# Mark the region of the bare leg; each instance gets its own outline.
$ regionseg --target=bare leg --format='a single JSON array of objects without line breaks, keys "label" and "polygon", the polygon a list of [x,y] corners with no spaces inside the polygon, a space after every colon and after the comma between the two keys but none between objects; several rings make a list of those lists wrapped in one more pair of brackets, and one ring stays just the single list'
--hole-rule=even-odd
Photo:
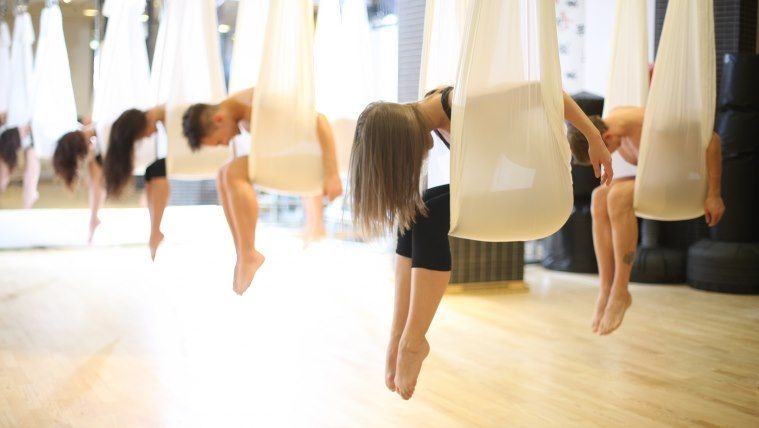
[{"label": "bare leg", "polygon": [[410,258],[402,256],[396,254],[395,273],[395,296],[391,332],[387,350],[386,363],[385,382],[388,388],[394,392],[396,391],[395,378],[399,343],[407,321],[409,311],[411,287],[411,271],[412,261]]},{"label": "bare leg", "polygon": [[25,161],[23,181],[23,207],[26,209],[30,209],[39,198],[39,194],[37,189],[40,173],[40,163],[35,150],[32,148],[24,150],[25,157]]},{"label": "bare leg", "polygon": [[10,178],[10,171],[8,167],[4,162],[0,160],[0,193],[4,192],[9,184]]},{"label": "bare leg", "polygon": [[[229,193],[229,188],[226,179],[227,169],[230,164],[225,164],[219,171],[216,182],[218,196],[223,209],[223,211],[232,235],[234,244],[238,259],[240,258],[240,254],[238,250],[238,233],[232,212],[231,203],[231,197]],[[233,282],[236,280],[237,266],[235,267]]]},{"label": "bare leg", "polygon": [[151,255],[151,259],[155,260],[157,249],[164,237],[160,229],[162,218],[169,199],[170,191],[168,179],[164,177],[158,177],[152,179],[146,183],[146,189],[151,227],[149,242],[149,247]]},{"label": "bare leg", "polygon": [[102,168],[95,161],[90,161],[88,165],[89,179],[89,202],[91,213],[89,225],[88,243],[91,244],[96,229],[100,223],[98,213],[105,199],[105,193],[102,180]]},{"label": "bare leg", "polygon": [[248,178],[248,160],[246,156],[236,158],[229,163],[225,173],[225,183],[228,187],[228,193],[230,197],[231,216],[238,232],[237,246],[238,250],[238,255],[235,279],[233,286],[234,291],[240,295],[244,293],[250,285],[256,272],[265,260],[264,256],[255,249],[255,230],[258,214],[258,206],[255,192]]},{"label": "bare leg", "polygon": [[592,206],[593,241],[597,261],[600,279],[600,288],[595,311],[592,323],[592,331],[597,333],[599,325],[604,313],[612,286],[614,271],[614,257],[612,243],[612,233],[607,204],[607,196],[611,187],[602,185],[595,189],[592,196]]},{"label": "bare leg", "polygon": [[619,327],[623,319],[625,312],[632,302],[631,296],[628,290],[629,281],[636,250],[638,234],[637,220],[634,213],[633,202],[634,180],[627,179],[613,184],[608,196],[608,209],[610,216],[612,231],[615,268],[613,283],[606,309],[599,327],[599,334],[605,335],[611,333]]},{"label": "bare leg", "polygon": [[317,196],[303,196],[301,199],[304,209],[306,218],[304,230],[304,240],[306,243],[322,239],[326,234],[323,221],[323,198],[322,194]]},{"label": "bare leg", "polygon": [[411,300],[409,314],[399,345],[398,359],[396,369],[395,385],[400,396],[407,400],[413,395],[422,364],[429,353],[429,345],[426,338],[426,334],[450,279],[451,271],[436,271],[415,267],[412,271],[411,285]]}]

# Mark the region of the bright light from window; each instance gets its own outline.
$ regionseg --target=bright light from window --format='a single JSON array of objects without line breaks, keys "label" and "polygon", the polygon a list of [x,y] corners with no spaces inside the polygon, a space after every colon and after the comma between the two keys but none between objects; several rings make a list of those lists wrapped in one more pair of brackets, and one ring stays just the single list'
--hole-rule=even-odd
[{"label": "bright light from window", "polygon": [[63,2],[67,4],[70,3],[71,3],[72,0],[63,0]]},{"label": "bright light from window", "polygon": [[90,17],[94,17],[98,15],[98,11],[95,9],[84,9],[83,11],[83,15],[86,16]]},{"label": "bright light from window", "polygon": [[99,46],[99,44],[98,40],[92,40],[89,42],[89,46],[91,50],[97,50]]},{"label": "bright light from window", "polygon": [[142,14],[140,17],[140,21],[143,22],[148,22],[149,18],[150,17],[146,14]]},{"label": "bright light from window", "polygon": [[218,32],[224,34],[228,33],[231,29],[229,25],[225,24],[220,24],[218,27]]}]

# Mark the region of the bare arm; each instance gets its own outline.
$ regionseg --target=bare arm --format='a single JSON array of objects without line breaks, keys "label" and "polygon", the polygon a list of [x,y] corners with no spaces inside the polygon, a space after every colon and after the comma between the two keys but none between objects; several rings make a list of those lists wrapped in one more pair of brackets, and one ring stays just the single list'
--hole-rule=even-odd
[{"label": "bare arm", "polygon": [[252,105],[253,97],[255,88],[253,87],[236,92],[228,97],[246,105]]},{"label": "bare arm", "polygon": [[725,208],[721,196],[721,182],[722,166],[721,143],[718,135],[714,133],[710,142],[706,150],[707,188],[707,196],[704,203],[705,219],[709,226],[714,226],[720,221],[724,213]]},{"label": "bare arm", "polygon": [[[589,144],[588,152],[596,177],[600,177],[602,183],[610,184],[613,177],[613,172],[611,164],[611,157],[601,137],[600,133],[573,99],[565,92],[563,92],[564,108],[564,117],[585,136]],[[602,173],[601,166],[603,166],[603,176]]]},{"label": "bare arm", "polygon": [[338,174],[335,145],[333,132],[328,120],[323,114],[317,114],[317,134],[322,152],[322,156],[324,176],[324,193],[330,201],[334,199],[342,193],[342,185]]}]

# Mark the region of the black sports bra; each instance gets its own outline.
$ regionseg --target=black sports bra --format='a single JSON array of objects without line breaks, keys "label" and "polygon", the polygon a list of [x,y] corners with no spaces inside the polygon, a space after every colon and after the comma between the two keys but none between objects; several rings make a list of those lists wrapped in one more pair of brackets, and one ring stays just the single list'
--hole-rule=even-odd
[{"label": "black sports bra", "polygon": [[[448,118],[451,119],[451,106],[448,100],[449,94],[453,89],[452,85],[440,90],[441,97],[441,101],[442,107]],[[450,143],[443,136],[439,130],[435,129],[434,131],[437,136],[445,145],[450,150]],[[435,94],[438,90],[434,90],[427,93],[425,97]]]}]

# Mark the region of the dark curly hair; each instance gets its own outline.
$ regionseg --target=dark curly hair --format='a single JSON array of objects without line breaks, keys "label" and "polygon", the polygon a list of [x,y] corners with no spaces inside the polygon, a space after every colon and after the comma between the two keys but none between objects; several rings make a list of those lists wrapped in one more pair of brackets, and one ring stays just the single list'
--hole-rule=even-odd
[{"label": "dark curly hair", "polygon": [[18,128],[11,128],[4,131],[0,136],[0,158],[7,164],[8,168],[11,172],[16,168],[18,160],[18,151],[21,146],[21,140]]},{"label": "dark curly hair", "polygon": [[103,173],[107,197],[119,197],[130,180],[134,169],[134,147],[137,140],[141,139],[148,122],[146,113],[137,109],[131,109],[123,112],[113,124],[111,128],[109,143],[103,166]]},{"label": "dark curly hair", "polygon": [[[585,136],[576,128],[572,125],[568,123],[568,131],[567,136],[571,151],[576,163],[582,165],[590,165],[590,160],[588,151],[589,147],[589,144]],[[602,134],[608,130],[608,127],[599,115],[591,115],[589,118],[593,124],[599,131]]]},{"label": "dark curly hair", "polygon": [[82,132],[80,131],[73,131],[63,135],[58,141],[53,156],[53,167],[56,174],[61,178],[68,189],[73,190],[79,179],[78,175],[80,163],[85,159],[88,153],[88,145]]},{"label": "dark curly hair", "polygon": [[211,121],[210,117],[214,106],[207,104],[199,103],[190,106],[185,112],[182,119],[183,133],[187,139],[190,147],[192,151],[196,151],[200,149],[202,144],[202,140],[206,135],[211,125]]}]

